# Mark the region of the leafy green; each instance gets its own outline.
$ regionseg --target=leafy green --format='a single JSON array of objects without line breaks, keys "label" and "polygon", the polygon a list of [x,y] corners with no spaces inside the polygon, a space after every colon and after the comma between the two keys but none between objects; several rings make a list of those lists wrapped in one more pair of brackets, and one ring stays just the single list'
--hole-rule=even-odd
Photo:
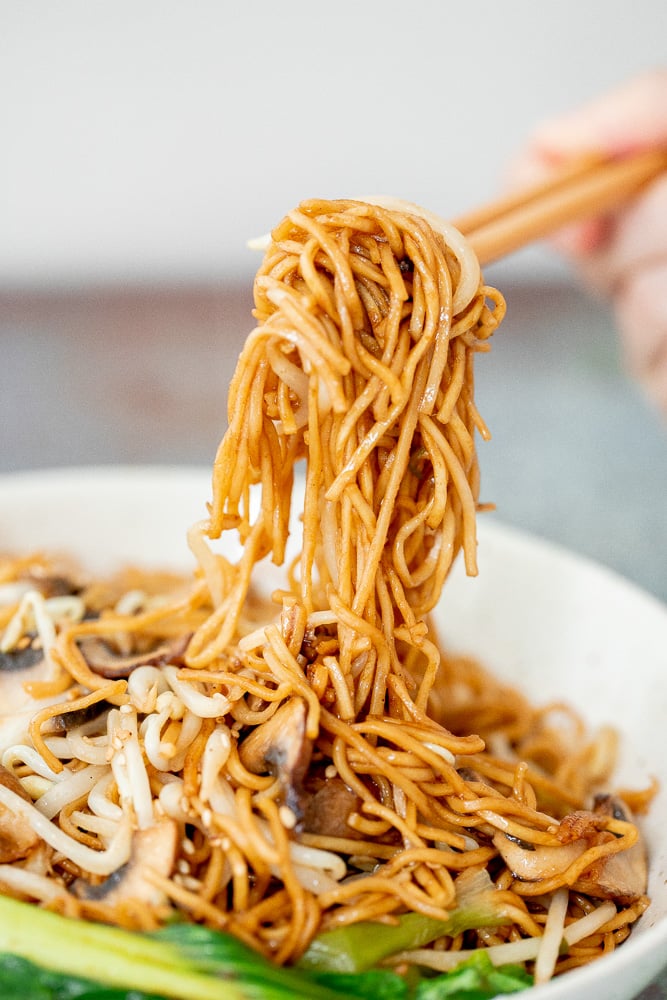
[{"label": "leafy green", "polygon": [[374,970],[361,976],[341,976],[326,972],[315,975],[276,966],[232,936],[194,925],[175,923],[152,935],[137,934],[99,924],[72,920],[0,895],[0,952],[1,1000],[158,1000],[173,997],[203,1000],[345,1000],[351,996],[376,1000],[405,1000],[407,993],[404,979],[389,970]]},{"label": "leafy green", "polygon": [[25,959],[18,956],[0,954],[0,979],[2,1000],[163,1000],[154,994],[150,995],[132,990],[108,988],[90,980],[70,976],[44,969]]},{"label": "leafy green", "polygon": [[508,994],[521,991],[533,985],[533,978],[520,966],[510,965],[495,967],[486,953],[480,949],[466,961],[450,972],[419,983],[415,994],[415,1000],[490,1000],[500,994]]},{"label": "leafy green", "polygon": [[258,990],[271,984],[275,990],[286,989],[286,996],[295,997],[302,995],[301,991],[314,1000],[331,996],[370,998],[374,1000],[404,1000],[407,996],[407,987],[403,978],[390,970],[372,970],[362,973],[349,973],[297,970],[277,967],[230,935],[214,932],[198,925],[173,924],[154,935],[158,940],[173,942],[180,954],[197,963],[198,969],[229,976],[231,968],[235,978],[247,988],[254,986]]},{"label": "leafy green", "polygon": [[524,989],[531,981],[521,969],[510,967],[496,969],[482,951],[454,972],[418,981],[417,969],[406,979],[389,969],[369,968],[391,952],[420,946],[441,935],[493,922],[492,915],[478,907],[459,907],[447,923],[409,913],[393,925],[373,923],[332,931],[315,940],[325,944],[316,956],[320,964],[302,968],[281,968],[259,955],[232,936],[192,924],[172,924],[155,934],[139,934],[104,925],[70,919],[0,894],[0,995],[3,1000],[232,1000],[438,1000],[478,1000]]},{"label": "leafy green", "polygon": [[67,1000],[84,997],[88,1000],[142,1000],[146,997],[174,998],[194,1000],[340,1000],[346,995],[314,982],[290,969],[282,969],[262,958],[233,937],[192,925],[173,925],[156,935],[139,934],[100,924],[70,919],[0,895],[0,949],[9,982],[12,955],[47,971],[37,974],[26,965],[14,964],[11,974],[17,984],[15,995],[23,1000]]},{"label": "leafy green", "polygon": [[406,1000],[410,995],[408,984],[404,978],[389,970],[374,969],[366,972],[355,973],[322,972],[304,973],[311,981],[335,990],[346,997],[373,1000]]},{"label": "leafy green", "polygon": [[[314,1000],[326,1000],[345,997],[369,997],[373,1000],[401,1000],[406,995],[401,977],[388,970],[377,970],[363,981],[361,977],[347,976],[341,977],[329,972],[312,975],[293,969],[276,966],[230,935],[212,931],[202,926],[189,924],[172,924],[153,935],[154,939],[172,943],[181,956],[195,963],[198,969],[239,982],[250,996],[263,1000],[270,995],[261,991],[271,989],[270,997],[308,997]],[[353,978],[359,980],[354,984],[350,983]]]}]

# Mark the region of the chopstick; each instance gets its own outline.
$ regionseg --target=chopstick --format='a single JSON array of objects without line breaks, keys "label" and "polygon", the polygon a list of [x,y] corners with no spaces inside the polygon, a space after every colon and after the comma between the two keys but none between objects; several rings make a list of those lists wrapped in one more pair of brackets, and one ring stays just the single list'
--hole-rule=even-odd
[{"label": "chopstick", "polygon": [[652,180],[667,170],[667,150],[651,149],[619,159],[611,160],[593,156],[587,156],[567,165],[541,185],[504,197],[454,220],[454,225],[468,238],[482,265],[488,264],[554,232],[566,224],[604,214],[630,199]]}]

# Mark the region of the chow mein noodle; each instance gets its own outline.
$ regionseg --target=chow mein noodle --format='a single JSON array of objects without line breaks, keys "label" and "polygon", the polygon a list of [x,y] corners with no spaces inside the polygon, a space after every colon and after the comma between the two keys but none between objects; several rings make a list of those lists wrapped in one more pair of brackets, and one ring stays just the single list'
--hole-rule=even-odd
[{"label": "chow mein noodle", "polygon": [[[469,574],[476,574],[476,513],[481,508],[475,435],[489,436],[474,402],[474,360],[488,345],[505,312],[502,296],[483,282],[477,261],[458,233],[414,206],[401,203],[310,200],[291,212],[275,229],[255,281],[255,327],[244,344],[229,392],[229,425],[215,460],[209,514],[188,533],[197,568],[191,580],[130,569],[102,582],[47,557],[6,558],[1,565],[0,890],[70,915],[147,931],[179,917],[230,932],[279,964],[302,962],[326,933],[368,921],[390,927],[411,913],[448,925],[388,957],[399,970],[411,963],[444,970],[480,946],[501,961],[528,961],[538,981],[602,955],[621,942],[647,905],[645,851],[632,815],[646,808],[651,791],[608,793],[616,741],[611,730],[591,735],[566,705],[532,706],[473,662],[448,654],[429,617],[459,551]],[[450,921],[471,895],[488,903],[484,918]],[[286,568],[279,587],[267,593],[267,561]],[[216,540],[229,534],[240,542],[238,559]]]}]

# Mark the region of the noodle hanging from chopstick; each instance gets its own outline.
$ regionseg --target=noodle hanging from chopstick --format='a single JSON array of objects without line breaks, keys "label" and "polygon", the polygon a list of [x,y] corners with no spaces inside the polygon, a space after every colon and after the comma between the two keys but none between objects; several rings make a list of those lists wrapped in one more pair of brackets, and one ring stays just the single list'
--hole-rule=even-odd
[{"label": "noodle hanging from chopstick", "polygon": [[[476,429],[488,434],[474,405],[473,356],[486,345],[505,312],[500,294],[478,282],[469,298],[454,307],[458,286],[479,268],[470,252],[457,258],[442,238],[417,216],[356,202],[303,203],[278,228],[255,281],[256,328],[245,343],[230,390],[230,425],[215,462],[209,535],[214,538],[230,528],[238,531],[245,546],[235,587],[225,594],[213,632],[208,622],[193,638],[187,659],[196,667],[231,642],[248,591],[250,566],[269,551],[279,564],[286,550],[296,460],[307,457],[298,600],[308,614],[329,608],[335,612],[339,642],[336,704],[349,719],[365,707],[376,713],[386,699],[388,674],[403,675],[407,644],[418,658],[423,647],[423,619],[436,603],[454,558],[462,546],[468,573],[476,573],[475,515],[480,483],[473,436]],[[364,704],[343,689],[360,657],[366,660],[363,676]],[[260,487],[259,512],[250,510],[251,486]]]}]

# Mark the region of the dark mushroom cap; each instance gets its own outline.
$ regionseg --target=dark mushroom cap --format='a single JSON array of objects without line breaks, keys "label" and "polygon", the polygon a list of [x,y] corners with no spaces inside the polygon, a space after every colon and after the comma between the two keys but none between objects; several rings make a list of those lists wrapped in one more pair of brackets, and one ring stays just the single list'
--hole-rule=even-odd
[{"label": "dark mushroom cap", "polygon": [[4,652],[0,651],[0,672],[16,672],[28,669],[34,666],[43,659],[43,652],[41,648],[32,644]]},{"label": "dark mushroom cap", "polygon": [[294,697],[282,704],[270,719],[256,727],[239,745],[239,755],[242,763],[249,771],[259,774],[268,773],[277,776],[282,789],[284,801],[299,821],[303,813],[303,795],[302,782],[309,765],[312,753],[312,742],[306,734],[307,708],[302,698]]},{"label": "dark mushroom cap", "polygon": [[184,654],[190,639],[189,635],[167,640],[152,650],[127,656],[116,653],[108,643],[98,636],[89,636],[79,642],[79,648],[91,670],[109,679],[128,678],[133,670],[141,666],[160,666],[180,660]]}]

